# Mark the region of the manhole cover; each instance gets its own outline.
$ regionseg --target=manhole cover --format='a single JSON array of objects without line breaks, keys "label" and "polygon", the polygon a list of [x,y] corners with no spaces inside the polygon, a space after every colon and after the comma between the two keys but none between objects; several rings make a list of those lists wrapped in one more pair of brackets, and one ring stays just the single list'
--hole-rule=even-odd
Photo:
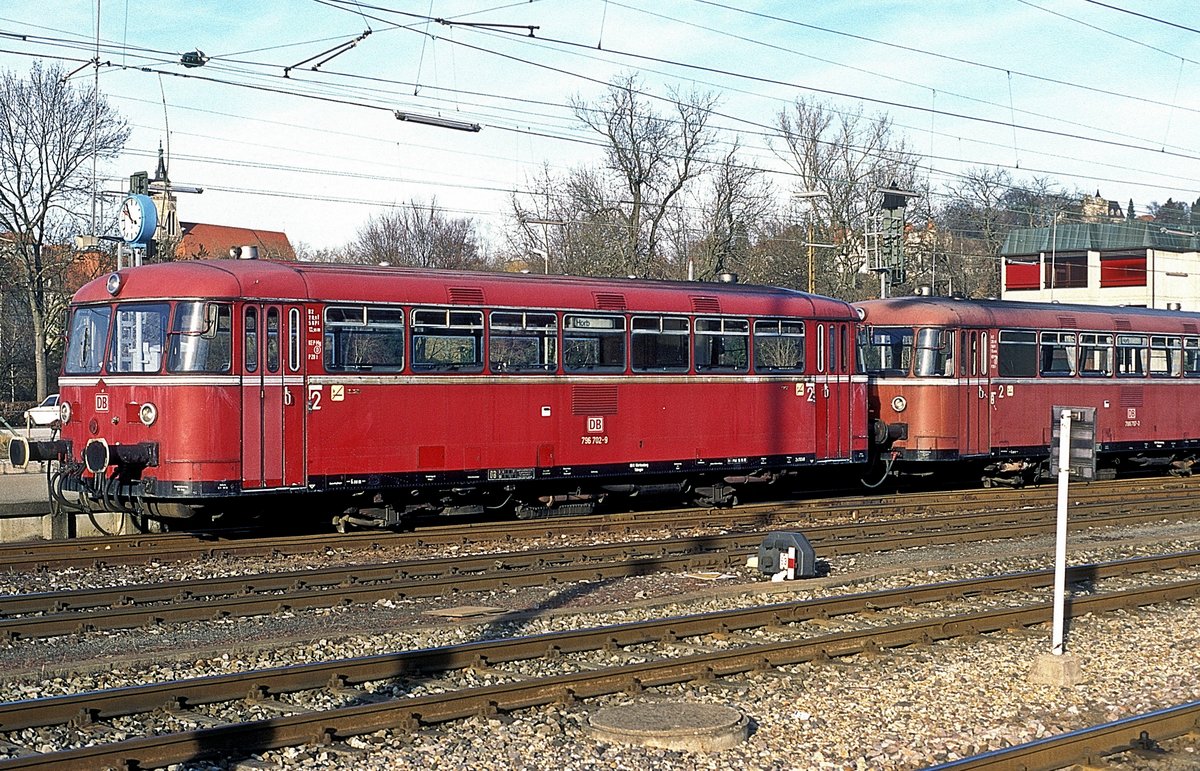
[{"label": "manhole cover", "polygon": [[592,735],[599,740],[679,750],[700,751],[716,751],[735,746],[746,740],[749,733],[748,719],[738,710],[718,705],[682,702],[655,702],[624,705],[602,709],[591,716],[589,722]]}]

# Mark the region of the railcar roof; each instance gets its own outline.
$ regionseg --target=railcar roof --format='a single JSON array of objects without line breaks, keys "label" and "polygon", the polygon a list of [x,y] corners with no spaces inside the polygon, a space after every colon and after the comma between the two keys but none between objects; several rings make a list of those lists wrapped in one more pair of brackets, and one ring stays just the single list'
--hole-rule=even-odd
[{"label": "railcar roof", "polygon": [[[679,313],[770,315],[797,315],[854,319],[854,309],[844,301],[789,289],[756,285],[435,270],[395,267],[268,261],[209,260],[166,263],[124,269],[120,299],[184,297],[230,299],[239,297],[330,302],[357,302],[518,307],[573,308],[588,310],[649,310]],[[75,302],[110,301],[103,277],[85,285],[75,296]]]},{"label": "railcar roof", "polygon": [[865,323],[876,325],[914,325],[1088,329],[1105,330],[1126,329],[1175,332],[1188,331],[1195,333],[1200,327],[1200,313],[1122,306],[1109,306],[999,300],[974,300],[943,297],[913,296],[854,303],[865,312]]}]

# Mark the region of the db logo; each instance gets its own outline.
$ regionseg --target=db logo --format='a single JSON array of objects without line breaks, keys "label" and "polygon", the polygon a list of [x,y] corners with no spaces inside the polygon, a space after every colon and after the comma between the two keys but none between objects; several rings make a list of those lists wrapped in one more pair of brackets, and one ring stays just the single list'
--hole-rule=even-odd
[{"label": "db logo", "polygon": [[1136,408],[1127,408],[1127,419],[1136,419],[1137,415]]},{"label": "db logo", "polygon": [[587,422],[587,431],[590,433],[604,433],[604,417],[588,417]]},{"label": "db logo", "polygon": [[96,412],[109,412],[109,395],[102,393],[95,394],[95,408]]}]

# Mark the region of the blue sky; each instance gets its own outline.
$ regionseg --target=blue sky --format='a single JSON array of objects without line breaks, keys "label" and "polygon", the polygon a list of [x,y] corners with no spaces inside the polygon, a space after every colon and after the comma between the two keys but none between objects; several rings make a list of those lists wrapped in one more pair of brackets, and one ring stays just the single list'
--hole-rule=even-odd
[{"label": "blue sky", "polygon": [[[935,190],[975,165],[1002,165],[1020,181],[1035,175],[1136,205],[1200,197],[1200,23],[1191,1],[1002,0],[834,2],[737,2],[733,0],[540,0],[507,3],[470,0],[281,0],[185,2],[134,0],[8,0],[0,8],[0,67],[23,74],[35,57],[63,57],[69,70],[92,57],[99,8],[100,87],[134,128],[125,156],[108,170],[102,189],[121,190],[129,172],[153,169],[159,141],[169,144],[172,181],[205,187],[203,195],[181,195],[180,219],[286,231],[294,242],[329,248],[346,243],[373,212],[414,199],[436,202],[453,215],[476,217],[485,233],[499,235],[511,191],[523,191],[544,164],[557,171],[598,162],[600,151],[566,106],[572,96],[595,99],[614,76],[637,70],[647,91],[666,96],[670,89],[712,91],[720,97],[718,125],[724,142],[740,136],[747,159],[768,170],[782,195],[794,184],[762,135],[796,96],[824,97],[837,109],[888,113],[912,150],[931,158],[927,173]],[[395,109],[481,124],[478,134],[441,129],[395,120]],[[178,57],[198,49],[211,58],[203,68],[184,68]],[[370,30],[370,34],[327,62],[326,56]],[[429,23],[428,16],[472,24]],[[74,77],[90,82],[90,66]]]}]

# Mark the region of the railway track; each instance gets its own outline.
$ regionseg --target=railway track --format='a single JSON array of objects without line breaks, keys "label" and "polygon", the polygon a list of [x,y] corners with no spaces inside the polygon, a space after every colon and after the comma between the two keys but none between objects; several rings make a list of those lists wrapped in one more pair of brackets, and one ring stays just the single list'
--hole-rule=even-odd
[{"label": "railway track", "polygon": [[[807,532],[828,524],[860,523],[865,534],[885,531],[895,519],[949,512],[987,512],[1006,505],[1013,511],[1053,513],[1055,490],[1053,486],[1018,489],[993,489],[825,499],[740,506],[734,509],[689,509],[534,520],[437,525],[406,532],[375,531],[337,535],[327,533],[263,538],[246,529],[208,533],[107,537],[48,542],[0,544],[0,568],[21,572],[251,556],[295,556],[335,550],[359,551],[518,542],[569,535],[607,535],[690,528],[737,529],[783,529],[792,525]],[[1072,487],[1073,513],[1133,506],[1136,510],[1187,513],[1192,507],[1196,485],[1192,480],[1153,478]]]},{"label": "railway track", "polygon": [[1028,771],[1050,771],[1079,764],[1095,767],[1097,758],[1128,751],[1139,752],[1149,756],[1162,755],[1161,742],[1197,732],[1200,727],[1200,702],[1193,702],[1079,730],[1033,742],[931,767],[928,771],[982,771],[988,769],[1004,770],[1018,768]]},{"label": "railway track", "polygon": [[[241,576],[198,579],[157,584],[0,596],[0,638],[10,640],[191,621],[250,616],[415,598],[450,596],[506,589],[709,569],[725,570],[741,566],[757,549],[764,534],[756,532],[531,550]],[[822,559],[871,552],[1017,538],[1052,532],[1055,524],[1038,508],[987,514],[964,514],[878,523],[824,526],[806,531],[817,555]],[[1163,517],[1157,501],[1148,501],[1145,510],[1106,515],[1077,513],[1071,525],[1076,529],[1123,527]],[[1196,516],[1199,509],[1175,516]],[[1104,504],[1095,504],[1095,510],[1108,511]]]},{"label": "railway track", "polygon": [[[1049,570],[1006,575],[515,638],[484,640],[457,645],[34,700],[0,705],[0,728],[12,748],[21,729],[61,727],[68,743],[93,742],[86,746],[1,760],[0,769],[134,767],[155,767],[208,756],[233,748],[254,751],[306,743],[327,743],[380,730],[408,731],[442,722],[688,682],[702,683],[807,662],[1028,627],[1049,621],[1052,606],[1020,594],[1048,587],[1054,578]],[[1069,617],[1200,597],[1200,578],[1073,596]],[[1076,567],[1069,579],[1095,585],[1122,576],[1143,576],[1200,565],[1200,551]],[[168,711],[146,717],[146,734],[156,733],[155,720],[192,724],[192,728],[103,744],[105,721],[164,708]],[[275,717],[215,725],[203,706],[234,701],[254,714],[271,713]],[[491,674],[495,684],[465,688],[451,680],[429,684],[429,679],[459,670]],[[339,698],[344,705],[320,709],[285,697],[313,690]],[[551,673],[528,675],[514,662],[552,663]],[[847,618],[843,630],[829,631],[830,622]],[[388,683],[370,693],[355,686]],[[911,620],[920,608],[924,617]]]}]

